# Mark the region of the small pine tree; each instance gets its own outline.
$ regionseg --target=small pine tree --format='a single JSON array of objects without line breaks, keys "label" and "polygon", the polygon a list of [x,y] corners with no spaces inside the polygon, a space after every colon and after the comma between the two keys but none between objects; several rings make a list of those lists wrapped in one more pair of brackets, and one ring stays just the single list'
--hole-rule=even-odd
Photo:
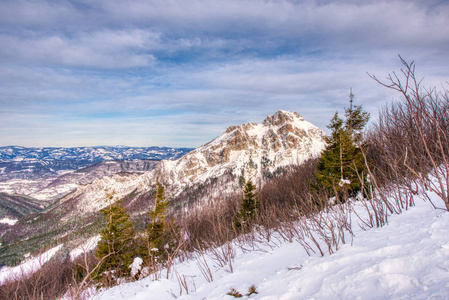
[{"label": "small pine tree", "polygon": [[106,226],[101,230],[100,235],[101,238],[97,245],[97,248],[95,252],[95,257],[100,260],[103,259],[95,274],[98,276],[108,271],[119,271],[121,275],[128,275],[129,271],[128,267],[132,262],[135,255],[134,246],[134,240],[135,232],[134,228],[121,204],[121,200],[113,201],[113,195],[108,195],[109,204],[107,208],[101,210],[104,216],[104,220],[106,221]]},{"label": "small pine tree", "polygon": [[146,249],[144,249],[144,257],[149,258],[162,259],[165,253],[166,237],[167,236],[166,229],[166,222],[165,220],[168,203],[165,199],[164,191],[164,187],[159,183],[157,183],[155,198],[155,202],[153,210],[149,212],[150,217],[150,221],[145,232],[145,239]]},{"label": "small pine tree", "polygon": [[253,222],[259,208],[259,204],[258,197],[257,193],[255,192],[256,188],[250,179],[245,184],[243,191],[244,195],[242,199],[240,209],[234,220],[234,228],[238,229],[249,226]]},{"label": "small pine tree", "polygon": [[351,88],[350,95],[350,107],[347,109],[345,109],[345,117],[346,119],[345,126],[351,138],[356,145],[359,145],[362,141],[362,132],[369,120],[370,114],[364,111],[362,105],[354,106],[353,101],[354,96]]},{"label": "small pine tree", "polygon": [[338,201],[345,201],[346,197],[355,196],[361,189],[366,180],[366,175],[364,161],[362,151],[366,146],[362,143],[362,131],[366,125],[369,119],[369,114],[363,111],[361,106],[353,106],[353,95],[351,90],[350,99],[350,108],[345,110],[345,120],[341,119],[336,111],[328,127],[333,132],[326,140],[327,146],[320,158],[315,175],[317,187],[323,187],[333,196],[337,196]]}]

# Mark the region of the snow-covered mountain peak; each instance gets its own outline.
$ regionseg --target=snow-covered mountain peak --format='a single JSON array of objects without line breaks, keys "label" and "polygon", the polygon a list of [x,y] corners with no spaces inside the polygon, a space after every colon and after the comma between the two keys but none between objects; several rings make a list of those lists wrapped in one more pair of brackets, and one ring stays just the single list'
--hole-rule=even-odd
[{"label": "snow-covered mountain peak", "polygon": [[261,123],[266,126],[272,125],[273,126],[278,126],[282,125],[286,123],[297,123],[296,121],[300,122],[305,121],[303,117],[299,114],[297,112],[293,112],[282,110],[280,110],[273,115],[271,115],[267,116],[265,120]]},{"label": "snow-covered mountain peak", "polygon": [[237,178],[242,176],[248,179],[258,179],[275,171],[280,167],[298,164],[311,157],[316,157],[325,147],[324,132],[305,120],[297,112],[281,111],[269,116],[260,124],[251,122],[237,126],[231,126],[221,135],[210,142],[198,148],[175,161],[162,161],[156,170],[153,182],[158,181],[168,185],[185,185],[203,182],[209,178],[218,177],[230,171]]}]

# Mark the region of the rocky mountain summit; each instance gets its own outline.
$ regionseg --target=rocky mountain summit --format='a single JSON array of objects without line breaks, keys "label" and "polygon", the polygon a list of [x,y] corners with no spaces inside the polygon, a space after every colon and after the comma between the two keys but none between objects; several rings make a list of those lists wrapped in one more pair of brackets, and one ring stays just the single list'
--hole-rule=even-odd
[{"label": "rocky mountain summit", "polygon": [[231,126],[221,135],[210,142],[194,150],[180,158],[172,161],[164,160],[160,162],[155,171],[152,182],[160,182],[166,185],[176,185],[183,187],[231,172],[235,177],[256,180],[271,177],[279,168],[291,165],[297,165],[309,158],[318,156],[325,146],[324,137],[324,132],[307,121],[298,113],[280,110],[273,115],[268,116],[260,125],[252,122],[238,126]]},{"label": "rocky mountain summit", "polygon": [[[103,176],[89,176],[89,168],[73,173],[61,176],[55,181],[47,185],[43,192],[35,192],[30,195],[42,199],[50,192],[58,194],[58,190],[54,191],[47,187],[69,187],[72,192],[60,199],[59,203],[72,203],[77,210],[91,213],[100,209],[107,205],[105,198],[105,192],[112,193],[119,199],[134,199],[141,198],[151,192],[157,181],[165,185],[168,198],[175,200],[176,204],[184,207],[186,201],[193,202],[200,205],[206,198],[210,201],[228,191],[238,189],[241,181],[250,179],[259,183],[274,176],[281,168],[292,165],[298,165],[309,158],[318,156],[325,146],[323,131],[305,120],[298,113],[281,110],[268,117],[260,124],[250,123],[229,127],[224,133],[208,143],[175,160],[163,160],[158,163],[154,161],[151,166],[138,168],[139,172],[121,174],[109,173],[107,166],[115,170],[124,170],[120,163],[105,162],[92,168],[97,173],[101,171]],[[202,188],[212,181],[214,186],[209,186],[209,191],[195,192],[192,198],[191,192]],[[90,179],[84,181],[86,176]],[[128,165],[125,169],[131,169]]]}]

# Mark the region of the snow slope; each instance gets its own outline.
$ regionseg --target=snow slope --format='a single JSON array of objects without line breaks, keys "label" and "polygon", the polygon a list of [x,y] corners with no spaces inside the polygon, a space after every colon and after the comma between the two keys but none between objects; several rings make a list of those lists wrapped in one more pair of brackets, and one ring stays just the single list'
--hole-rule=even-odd
[{"label": "snow slope", "polygon": [[9,280],[13,278],[17,278],[31,274],[37,271],[57,253],[61,249],[63,245],[62,244],[52,248],[38,256],[30,258],[21,264],[17,266],[13,267],[4,267],[0,269],[0,286],[5,280]]},{"label": "snow slope", "polygon": [[0,218],[0,223],[11,225],[15,225],[13,224],[17,223],[18,220],[16,219],[2,218],[1,220]]},{"label": "snow slope", "polygon": [[[362,230],[357,224],[357,219],[353,219],[354,234],[353,245],[346,244],[333,254],[307,256],[300,244],[296,242],[290,243],[274,240],[269,244],[258,244],[259,251],[244,252],[237,248],[232,273],[226,268],[218,266],[210,257],[206,256],[206,260],[213,273],[212,281],[208,282],[200,270],[201,260],[192,259],[176,265],[175,269],[178,277],[184,280],[188,287],[189,293],[182,288],[173,272],[169,279],[162,278],[155,281],[149,278],[130,283],[125,283],[96,295],[92,299],[106,299],[110,300],[127,299],[133,300],[148,299],[190,299],[235,299],[225,294],[233,287],[243,295],[243,299],[449,299],[449,235],[446,230],[449,226],[449,212],[440,209],[434,210],[430,204],[417,199],[417,205],[399,215],[390,216],[388,225],[381,228]],[[259,294],[245,295],[250,285],[255,285]],[[363,213],[360,204],[356,203],[354,209]]]}]

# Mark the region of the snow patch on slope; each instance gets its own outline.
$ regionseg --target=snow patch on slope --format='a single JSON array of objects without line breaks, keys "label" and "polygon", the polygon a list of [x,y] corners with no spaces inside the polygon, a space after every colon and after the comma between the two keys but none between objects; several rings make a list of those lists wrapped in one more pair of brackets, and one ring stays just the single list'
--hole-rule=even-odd
[{"label": "snow patch on slope", "polygon": [[0,269],[0,285],[7,280],[29,275],[37,271],[57,253],[61,249],[63,245],[61,244],[47,251],[36,257],[32,258],[17,266],[13,267],[4,267]]},{"label": "snow patch on slope", "polygon": [[[135,191],[139,192],[148,190],[150,186],[150,182],[153,172],[151,171],[143,174],[144,175],[136,174],[129,174],[125,176],[118,175],[108,176],[101,179],[96,179],[90,184],[78,187],[74,193],[68,195],[61,200],[64,201],[70,201],[74,199],[78,199],[76,204],[78,213],[83,213],[94,212],[106,207],[109,203],[107,199],[107,194],[112,194],[114,199],[121,199],[132,192]],[[64,218],[71,218],[68,216]]]},{"label": "snow patch on slope", "polygon": [[95,236],[90,238],[84,243],[71,251],[70,250],[70,254],[69,254],[72,261],[79,256],[85,253],[88,253],[97,247],[97,243],[101,240],[100,235]]},{"label": "snow patch on slope", "polygon": [[2,218],[1,220],[0,218],[0,223],[11,225],[11,226],[17,223],[19,221],[16,219]]}]

